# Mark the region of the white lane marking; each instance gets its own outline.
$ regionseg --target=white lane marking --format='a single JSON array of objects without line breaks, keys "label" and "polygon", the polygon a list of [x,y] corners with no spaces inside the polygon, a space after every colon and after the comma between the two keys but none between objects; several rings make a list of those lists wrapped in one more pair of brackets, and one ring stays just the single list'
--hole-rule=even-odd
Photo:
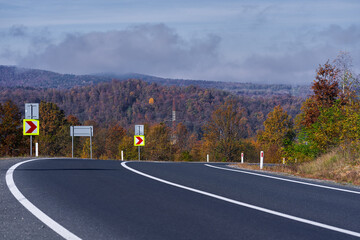
[{"label": "white lane marking", "polygon": [[16,168],[22,164],[38,160],[45,160],[43,159],[32,159],[30,160],[24,161],[16,164],[9,168],[6,174],[6,182],[8,187],[10,191],[19,202],[29,211],[36,217],[50,228],[57,233],[62,237],[69,240],[79,240],[82,239],[78,237],[72,233],[56,222],[39,209],[26,198],[19,190],[16,186],[13,178],[13,174]]},{"label": "white lane marking", "polygon": [[245,171],[234,169],[224,168],[206,164],[204,165],[206,166],[223,170],[237,172],[263,177],[268,178],[284,181],[300,184],[306,185],[323,188],[328,189],[345,192],[357,194],[360,194],[360,192],[346,189],[344,189],[333,187],[322,185],[310,183],[294,180],[283,178],[267,175],[256,173]]},{"label": "white lane marking", "polygon": [[260,207],[242,202],[231,199],[218,195],[192,188],[165,180],[161,179],[139,171],[131,168],[125,164],[128,162],[122,162],[121,165],[125,168],[133,172],[151,179],[173,186],[190,191],[214,198],[241,206],[256,210],[270,214],[285,218],[303,223],[308,224],[319,227],[338,232],[346,234],[357,237],[360,237],[360,233],[349,230],[344,229],[321,223],[306,219],[286,214],[272,210]]}]

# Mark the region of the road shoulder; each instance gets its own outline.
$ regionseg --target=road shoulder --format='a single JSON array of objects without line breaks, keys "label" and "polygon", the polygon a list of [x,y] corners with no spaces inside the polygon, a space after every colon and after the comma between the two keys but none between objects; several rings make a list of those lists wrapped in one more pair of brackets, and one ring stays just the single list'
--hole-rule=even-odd
[{"label": "road shoulder", "polygon": [[242,170],[259,173],[263,173],[276,176],[289,178],[301,181],[310,181],[315,183],[328,185],[335,186],[343,188],[344,187],[349,188],[353,188],[357,190],[360,190],[360,186],[349,183],[340,183],[332,180],[328,180],[312,178],[308,178],[299,176],[284,172],[273,171],[263,170],[258,170],[251,168],[250,169],[240,165],[241,164],[228,164],[227,167],[234,169]]},{"label": "road shoulder", "polygon": [[31,158],[11,158],[7,159],[0,159],[0,214],[0,239],[61,239],[58,235],[41,222],[19,203],[11,193],[6,183],[5,178],[7,170],[12,166],[17,163],[30,159]]}]

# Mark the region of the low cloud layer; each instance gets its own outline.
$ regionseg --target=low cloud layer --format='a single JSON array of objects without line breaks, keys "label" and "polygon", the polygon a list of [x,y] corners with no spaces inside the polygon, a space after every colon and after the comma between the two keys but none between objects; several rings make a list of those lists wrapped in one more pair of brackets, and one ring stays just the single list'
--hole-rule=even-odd
[{"label": "low cloud layer", "polygon": [[321,36],[323,40],[327,40],[343,46],[354,46],[360,47],[360,25],[352,25],[346,28],[342,28],[341,26],[337,25],[332,25],[325,29],[326,30],[320,32],[318,36]]},{"label": "low cloud layer", "polygon": [[202,39],[185,40],[165,25],[160,24],[158,25],[143,25],[122,31],[94,32],[82,35],[69,34],[64,41],[57,45],[50,45],[40,54],[31,54],[21,61],[20,65],[29,67],[33,67],[67,73],[85,74],[90,73],[106,72],[123,73],[134,72],[164,76],[180,74],[187,71],[201,71],[209,67],[213,67],[218,62],[218,46],[221,39],[214,35],[210,35]]},{"label": "low cloud layer", "polygon": [[51,37],[51,34],[47,28],[43,28],[36,30],[30,29],[24,25],[14,25],[9,28],[0,32],[0,62],[3,58],[7,62],[13,63],[17,63],[21,62],[24,58],[30,56],[32,53],[43,52],[45,48],[51,44],[53,40]]},{"label": "low cloud layer", "polygon": [[[163,24],[155,25],[139,25],[122,31],[94,32],[83,34],[69,34],[58,44],[51,44],[50,37],[45,38],[40,36],[51,36],[50,34],[31,34],[27,28],[20,26],[9,29],[8,34],[18,38],[31,38],[31,47],[26,56],[17,56],[19,66],[42,69],[65,73],[83,74],[102,73],[139,73],[165,77],[175,78],[268,83],[309,84],[314,79],[316,68],[328,60],[332,60],[342,51],[348,51],[353,58],[355,71],[359,73],[360,45],[359,39],[360,33],[360,27],[356,25],[345,28],[336,25],[332,25],[320,31],[306,30],[293,40],[281,39],[275,43],[273,49],[265,53],[258,51],[249,54],[241,54],[241,50],[238,58],[229,62],[222,50],[222,42],[220,37],[215,35],[208,35],[201,38],[186,39],[181,36],[173,29]],[[238,51],[247,47],[239,45]],[[12,51],[2,53],[11,56]]]}]

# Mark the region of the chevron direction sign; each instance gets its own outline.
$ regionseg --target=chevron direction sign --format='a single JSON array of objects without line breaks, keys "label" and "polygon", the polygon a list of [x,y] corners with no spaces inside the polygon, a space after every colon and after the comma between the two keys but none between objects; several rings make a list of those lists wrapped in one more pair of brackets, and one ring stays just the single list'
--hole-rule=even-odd
[{"label": "chevron direction sign", "polygon": [[134,138],[134,146],[145,146],[145,136],[143,135],[135,135]]},{"label": "chevron direction sign", "polygon": [[39,135],[39,120],[33,119],[24,119],[23,122],[23,135]]}]

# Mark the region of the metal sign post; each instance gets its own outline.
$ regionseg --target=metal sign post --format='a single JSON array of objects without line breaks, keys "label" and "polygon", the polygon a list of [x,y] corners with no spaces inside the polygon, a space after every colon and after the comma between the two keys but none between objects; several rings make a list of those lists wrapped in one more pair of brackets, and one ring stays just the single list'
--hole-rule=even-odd
[{"label": "metal sign post", "polygon": [[144,129],[144,125],[135,125],[135,129],[134,144],[136,146],[138,146],[138,159],[140,162],[140,146],[144,146],[145,144]]},{"label": "metal sign post", "polygon": [[140,162],[140,146],[138,146],[138,159]]},{"label": "metal sign post", "polygon": [[81,136],[90,137],[90,157],[92,160],[92,142],[93,130],[93,126],[70,126],[70,136],[72,136],[72,159],[74,156],[74,136]]},{"label": "metal sign post", "polygon": [[32,135],[39,135],[39,121],[35,119],[23,119],[23,135],[30,135],[30,156],[32,156]]},{"label": "metal sign post", "polygon": [[[90,159],[92,159],[92,133],[90,136]],[[92,130],[92,125],[91,127],[91,132]]]},{"label": "metal sign post", "polygon": [[[39,103],[25,103],[25,119],[39,119]],[[25,135],[30,135],[30,156],[32,156],[32,135],[28,134]],[[37,133],[36,135],[38,135]]]},{"label": "metal sign post", "polygon": [[30,135],[30,156],[32,156],[32,135]]},{"label": "metal sign post", "polygon": [[145,146],[145,136],[143,135],[135,135],[134,138],[134,146],[137,146],[138,148],[138,158],[140,162],[140,146]]},{"label": "metal sign post", "polygon": [[74,158],[74,127],[70,127],[70,131],[71,131],[70,135],[72,136],[72,158]]}]

